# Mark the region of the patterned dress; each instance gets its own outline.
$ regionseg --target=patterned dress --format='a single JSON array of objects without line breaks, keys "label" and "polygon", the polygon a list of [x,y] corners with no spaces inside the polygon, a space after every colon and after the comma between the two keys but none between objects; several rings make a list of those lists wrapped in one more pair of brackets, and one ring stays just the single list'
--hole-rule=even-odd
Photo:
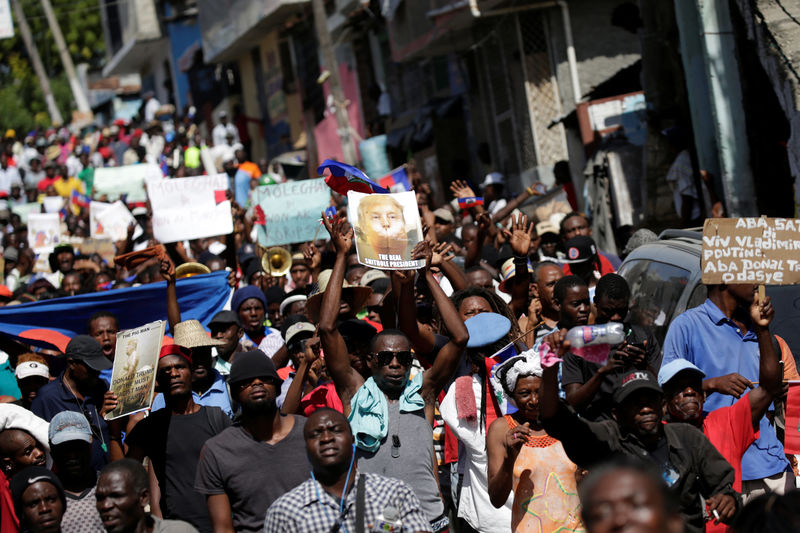
[{"label": "patterned dress", "polygon": [[[580,508],[575,477],[576,465],[569,460],[560,441],[546,435],[529,437],[522,447],[514,464],[512,489],[514,494],[512,513],[512,532],[522,533],[585,532],[580,518]],[[505,419],[511,429],[518,425],[512,416],[506,414]]]}]

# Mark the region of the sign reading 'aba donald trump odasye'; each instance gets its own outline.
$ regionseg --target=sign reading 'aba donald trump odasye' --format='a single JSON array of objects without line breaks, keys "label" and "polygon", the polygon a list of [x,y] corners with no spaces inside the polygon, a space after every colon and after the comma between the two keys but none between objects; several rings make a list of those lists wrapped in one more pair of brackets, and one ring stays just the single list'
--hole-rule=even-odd
[{"label": "sign reading 'aba donald trump odasye'", "polygon": [[800,283],[800,219],[770,218],[752,218],[707,219],[704,224],[701,262],[702,268],[702,283],[707,284],[744,284],[787,285]]}]

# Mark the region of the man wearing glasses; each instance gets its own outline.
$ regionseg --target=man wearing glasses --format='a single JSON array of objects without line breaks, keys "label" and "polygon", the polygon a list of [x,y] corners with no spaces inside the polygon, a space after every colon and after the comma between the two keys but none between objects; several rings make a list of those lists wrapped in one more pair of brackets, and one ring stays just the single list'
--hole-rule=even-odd
[{"label": "man wearing glasses", "polygon": [[[432,255],[430,245],[424,241],[416,246],[413,252],[413,259],[426,259],[426,267],[420,270],[451,338],[438,353],[432,367],[410,379],[413,356],[408,334],[417,335],[417,323],[400,325],[407,331],[384,330],[372,339],[367,364],[372,375],[366,379],[351,366],[347,347],[336,326],[348,251],[352,244],[353,232],[344,219],[323,217],[323,221],[336,248],[336,260],[321,306],[319,329],[327,366],[355,436],[358,468],[362,471],[400,479],[411,487],[420,501],[422,510],[434,533],[448,530],[448,523],[437,483],[432,444],[434,405],[438,395],[454,373],[469,338],[467,330],[453,305],[439,286],[429,269]],[[400,306],[414,305],[414,271],[396,274],[401,289],[397,297]]]},{"label": "man wearing glasses", "polygon": [[104,408],[104,396],[108,388],[105,382],[99,378],[101,371],[111,368],[112,362],[104,356],[103,349],[96,339],[87,335],[78,335],[71,340],[65,349],[66,370],[54,380],[43,386],[39,391],[31,406],[31,411],[48,422],[57,414],[63,411],[73,411],[81,413],[86,417],[92,432],[92,454],[91,465],[98,473],[109,461],[108,449],[111,438],[108,425],[103,418],[106,412],[112,409],[113,404]]},{"label": "man wearing glasses", "polygon": [[307,479],[308,469],[303,432],[305,418],[297,415],[282,415],[275,404],[282,382],[271,359],[259,350],[237,353],[231,368],[229,382],[232,396],[241,408],[241,415],[233,425],[207,441],[202,450],[194,486],[195,490],[205,495],[214,533],[259,532],[263,527],[264,515],[272,502]]}]

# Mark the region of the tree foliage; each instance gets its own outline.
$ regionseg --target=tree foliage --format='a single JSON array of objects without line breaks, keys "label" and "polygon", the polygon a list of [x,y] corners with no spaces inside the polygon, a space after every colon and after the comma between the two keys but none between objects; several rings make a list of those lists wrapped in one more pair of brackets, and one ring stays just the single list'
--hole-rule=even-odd
[{"label": "tree foliage", "polygon": [[[19,35],[18,24],[15,17],[15,37],[0,41],[0,123],[2,127],[22,130],[49,125],[49,117],[43,95],[23,41]],[[100,9],[101,3],[97,0],[51,0],[70,54],[75,64],[89,63],[91,67],[100,67],[105,57],[105,48]],[[19,0],[37,46],[57,104],[63,115],[67,120],[75,106],[56,45],[39,0]]]}]

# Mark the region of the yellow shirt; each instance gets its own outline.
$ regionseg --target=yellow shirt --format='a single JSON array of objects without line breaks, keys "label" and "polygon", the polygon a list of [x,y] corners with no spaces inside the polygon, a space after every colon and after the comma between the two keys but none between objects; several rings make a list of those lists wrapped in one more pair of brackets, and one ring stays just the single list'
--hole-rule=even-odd
[{"label": "yellow shirt", "polygon": [[69,177],[67,180],[59,179],[54,182],[53,185],[58,195],[68,199],[70,198],[73,190],[83,193],[84,191],[84,183],[79,179],[75,177]]}]

